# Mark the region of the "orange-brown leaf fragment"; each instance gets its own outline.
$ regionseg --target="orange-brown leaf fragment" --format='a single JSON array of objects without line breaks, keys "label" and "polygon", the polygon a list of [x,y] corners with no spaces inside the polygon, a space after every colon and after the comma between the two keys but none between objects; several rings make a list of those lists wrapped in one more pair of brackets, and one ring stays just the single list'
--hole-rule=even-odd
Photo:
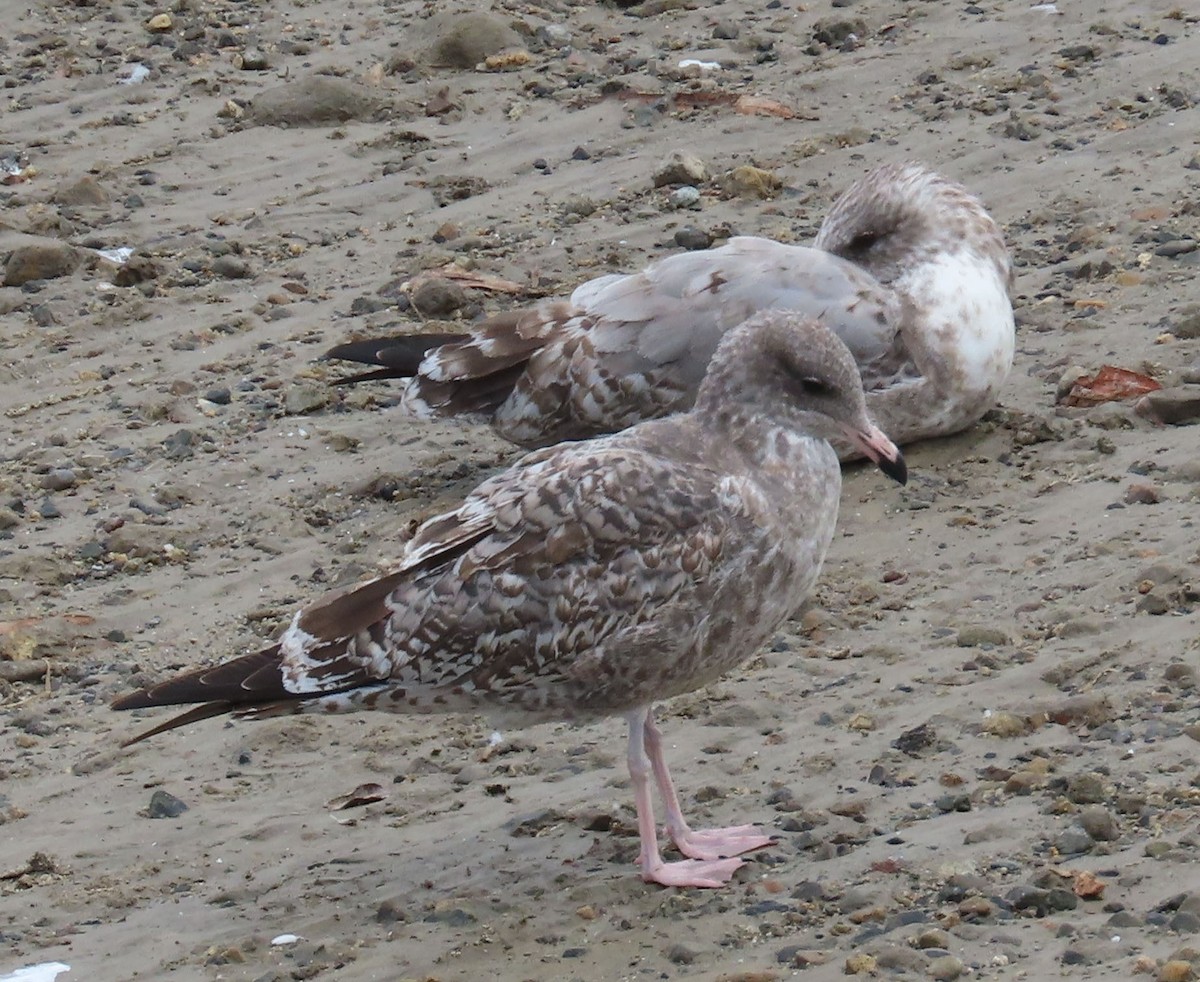
[{"label": "orange-brown leaf fragment", "polygon": [[1080,871],[1075,874],[1072,888],[1075,895],[1083,899],[1098,899],[1103,896],[1106,884],[1090,871]]},{"label": "orange-brown leaf fragment", "polygon": [[1064,401],[1067,406],[1094,406],[1105,402],[1131,399],[1162,388],[1161,384],[1146,375],[1106,364],[1092,377],[1084,377],[1075,382]]},{"label": "orange-brown leaf fragment", "polygon": [[788,119],[796,118],[798,114],[795,110],[775,100],[764,97],[752,95],[741,95],[733,105],[734,110],[739,113],[749,115],[762,115]]}]

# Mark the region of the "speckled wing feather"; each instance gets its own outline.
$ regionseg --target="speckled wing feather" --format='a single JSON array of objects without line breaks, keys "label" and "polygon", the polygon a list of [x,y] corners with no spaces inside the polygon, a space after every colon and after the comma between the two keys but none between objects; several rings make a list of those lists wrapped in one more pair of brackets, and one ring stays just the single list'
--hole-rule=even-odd
[{"label": "speckled wing feather", "polygon": [[[718,249],[672,255],[635,274],[604,276],[579,286],[568,302],[556,301],[491,319],[475,327],[472,339],[430,351],[408,389],[404,403],[420,417],[487,413],[502,435],[518,444],[533,445],[621,430],[642,420],[688,409],[719,339],[758,309],[789,309],[807,316],[822,317],[842,338],[865,371],[895,351],[900,306],[892,292],[851,262],[815,249],[751,237],[737,237]],[[487,398],[479,398],[479,390],[490,386]]]},{"label": "speckled wing feather", "polygon": [[[400,579],[386,601],[391,615],[356,635],[350,647],[356,659],[371,664],[370,675],[386,676],[392,689],[353,694],[362,704],[385,708],[387,698],[407,702],[407,709],[442,708],[459,701],[465,708],[511,709],[528,714],[612,710],[635,686],[639,646],[651,640],[685,649],[693,643],[695,625],[675,622],[705,616],[696,594],[714,588],[707,578],[731,534],[743,543],[756,532],[751,521],[721,505],[719,476],[703,467],[687,467],[613,440],[576,448],[558,448],[526,459],[522,466],[482,484],[458,509],[425,525],[410,544],[405,563],[413,574]],[[291,669],[311,671],[306,648],[284,636],[285,674]],[[438,562],[446,543],[467,536],[472,544],[449,562]]]},{"label": "speckled wing feather", "polygon": [[[638,666],[672,662],[672,651],[695,648],[696,619],[706,617],[707,601],[746,569],[726,561],[718,584],[709,575],[730,540],[752,548],[766,532],[754,519],[754,491],[738,497],[739,484],[704,467],[666,460],[617,436],[585,445],[556,447],[530,454],[514,468],[483,483],[456,510],[430,520],[417,531],[395,571],[359,586],[331,594],[300,611],[277,645],[214,668],[202,669],[124,698],[115,708],[216,701],[212,711],[264,716],[291,711],[290,701],[318,698],[329,700],[330,711],[361,707],[415,711],[510,709],[523,715],[582,715],[610,711],[647,683]],[[729,667],[723,661],[705,670],[714,678]],[[659,647],[653,659],[637,655],[647,644]]]}]

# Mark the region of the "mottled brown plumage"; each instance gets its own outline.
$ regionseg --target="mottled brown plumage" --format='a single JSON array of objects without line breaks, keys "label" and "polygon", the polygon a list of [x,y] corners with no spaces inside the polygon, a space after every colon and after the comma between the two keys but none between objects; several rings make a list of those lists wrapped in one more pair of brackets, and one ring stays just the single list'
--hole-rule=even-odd
[{"label": "mottled brown plumage", "polygon": [[[538,450],[479,486],[458,508],[421,525],[394,572],[301,609],[276,646],[212,668],[200,669],[117,700],[119,709],[199,702],[246,717],[372,709],[399,713],[482,712],[511,725],[622,714],[630,720],[630,756],[643,843],[642,876],[665,884],[713,885],[726,879],[741,861],[720,858],[758,847],[769,840],[748,829],[695,833],[682,820],[650,712],[652,702],[706,685],[753,654],[801,602],[816,578],[834,530],[841,472],[829,439],[849,439],[897,480],[906,478],[897,448],[869,421],[854,360],[839,338],[819,323],[775,311],[758,315],[723,339],[692,411],[595,440]],[[658,854],[647,782],[652,770],[666,800],[670,833],[689,861],[666,865]]]},{"label": "mottled brown plumage", "polygon": [[956,432],[973,424],[995,401],[1013,360],[1014,328],[1009,293],[1012,270],[1001,232],[977,199],[956,183],[911,163],[878,167],[835,201],[812,248],[741,236],[716,249],[669,256],[632,275],[606,275],[583,284],[566,300],[553,300],[472,323],[461,336],[411,336],[338,346],[328,356],[386,366],[345,380],[392,377],[406,378],[403,405],[418,417],[466,417],[491,423],[503,437],[529,448],[611,432],[690,407],[718,339],[757,310],[786,309],[823,320],[847,343],[859,366],[873,418],[899,443]]}]

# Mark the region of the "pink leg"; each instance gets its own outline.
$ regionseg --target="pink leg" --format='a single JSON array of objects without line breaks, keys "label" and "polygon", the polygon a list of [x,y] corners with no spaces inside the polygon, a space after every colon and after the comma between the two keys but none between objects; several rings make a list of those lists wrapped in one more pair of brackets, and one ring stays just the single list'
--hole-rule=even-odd
[{"label": "pink leg", "polygon": [[664,754],[661,734],[654,721],[652,712],[647,710],[644,725],[644,743],[667,813],[666,828],[677,848],[686,856],[696,859],[709,860],[738,855],[770,845],[775,841],[754,824],[707,830],[692,830],[687,824],[679,804],[678,797],[668,770]]},{"label": "pink leg", "polygon": [[627,718],[629,726],[628,763],[633,786],[641,846],[638,860],[643,880],[667,886],[690,887],[718,887],[729,881],[733,874],[744,862],[739,859],[706,859],[694,858],[672,863],[664,862],[659,851],[650,784],[652,763],[646,752],[645,738],[649,709],[632,712]]}]

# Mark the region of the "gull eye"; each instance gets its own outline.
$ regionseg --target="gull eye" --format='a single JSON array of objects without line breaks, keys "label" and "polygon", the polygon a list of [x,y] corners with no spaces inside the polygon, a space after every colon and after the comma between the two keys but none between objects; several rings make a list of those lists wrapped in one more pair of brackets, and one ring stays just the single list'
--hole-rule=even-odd
[{"label": "gull eye", "polygon": [[861,255],[867,252],[878,242],[881,237],[879,233],[874,231],[866,231],[856,234],[847,244],[840,254],[846,257]]},{"label": "gull eye", "polygon": [[828,397],[834,394],[834,388],[825,381],[819,378],[808,376],[810,377],[800,377],[798,380],[799,386],[804,395],[813,398],[817,398]]}]

